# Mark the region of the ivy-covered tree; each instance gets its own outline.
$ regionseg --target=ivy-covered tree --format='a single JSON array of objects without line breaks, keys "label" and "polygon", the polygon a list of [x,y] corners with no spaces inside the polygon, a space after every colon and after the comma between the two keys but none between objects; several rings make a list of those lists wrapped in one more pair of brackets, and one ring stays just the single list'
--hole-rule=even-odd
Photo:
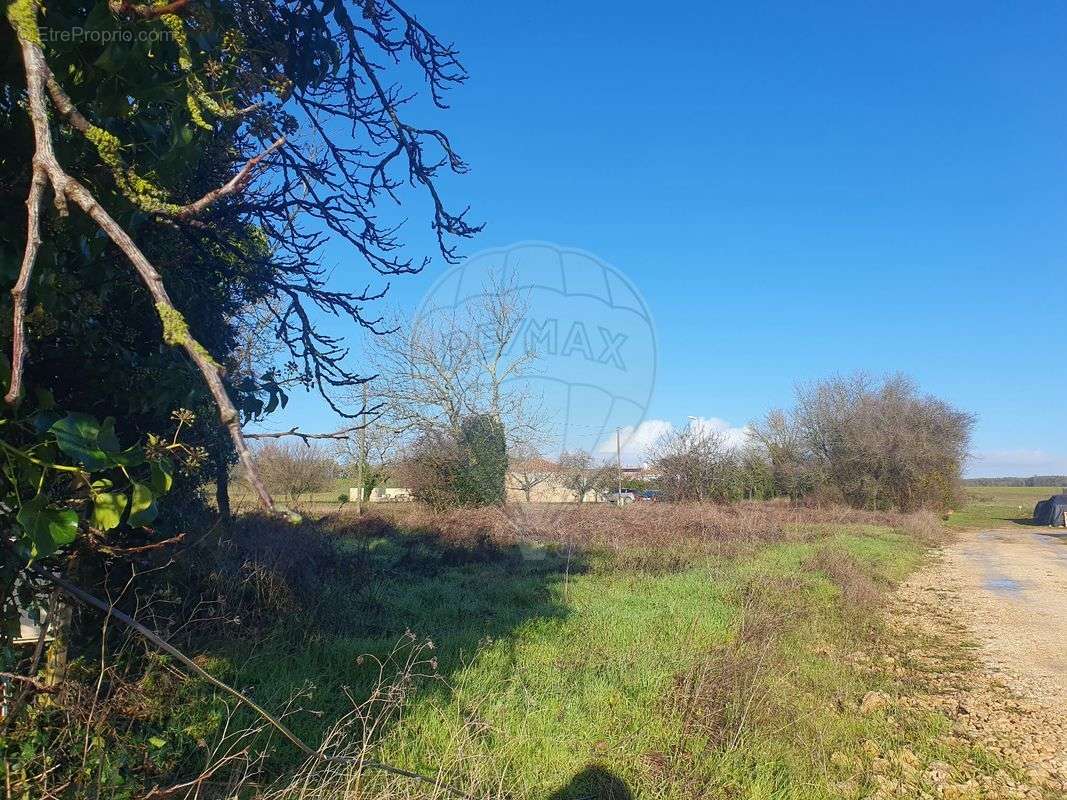
[{"label": "ivy-covered tree", "polygon": [[466,418],[461,426],[461,468],[456,478],[456,492],[461,504],[474,506],[493,505],[503,505],[506,498],[506,479],[508,467],[506,436],[504,426],[496,416],[482,413]]},{"label": "ivy-covered tree", "polygon": [[[82,276],[104,259],[133,304],[152,306],[154,341],[180,348],[206,388],[265,509],[274,504],[255,472],[226,376],[225,301],[272,299],[277,334],[290,351],[291,366],[341,414],[354,418],[363,410],[342,408],[331,391],[362,380],[347,364],[345,343],[316,329],[309,311],[313,306],[374,330],[378,320],[363,309],[380,291],[349,292],[330,289],[317,257],[327,235],[345,240],[377,274],[392,275],[419,271],[429,260],[408,255],[391,220],[382,218],[377,206],[384,200],[400,201],[404,182],[425,191],[443,258],[454,259],[454,241],[479,229],[446,207],[434,180],[441,169],[466,170],[444,132],[405,120],[405,105],[411,96],[376,61],[409,58],[424,72],[433,102],[444,108],[443,91],[466,78],[454,52],[395,2],[188,2],[150,4],[61,1],[43,8],[38,0],[17,0],[6,6],[12,41],[3,50],[18,57],[5,65],[4,112],[17,156],[6,160],[7,203],[23,189],[28,211],[24,224],[7,225],[5,263],[19,263],[12,298],[12,374],[8,404],[22,396],[27,368],[27,326],[59,325],[40,291],[56,267]],[[81,254],[81,264],[72,264],[70,251]],[[96,357],[103,362],[111,355],[106,347]],[[196,303],[179,302],[186,290]],[[208,279],[208,300],[199,292]]]},{"label": "ivy-covered tree", "polygon": [[[355,426],[364,409],[336,401],[365,379],[348,364],[345,342],[316,328],[315,314],[337,315],[364,329],[378,331],[379,319],[366,309],[385,289],[340,290],[330,287],[319,253],[328,237],[349,244],[355,265],[373,278],[417,272],[431,260],[405,248],[395,207],[421,193],[444,260],[454,261],[456,242],[480,229],[447,206],[436,183],[439,172],[467,170],[444,132],[409,119],[414,93],[392,76],[408,73],[393,66],[406,59],[425,75],[431,111],[466,75],[454,51],[393,0],[180,0],[143,4],[121,0],[12,0],[0,25],[0,124],[6,145],[0,158],[0,275],[12,291],[0,306],[0,345],[8,355],[0,436],[6,458],[1,493],[4,622],[12,621],[11,591],[27,566],[58,558],[83,540],[107,541],[148,524],[135,508],[163,497],[153,471],[176,409],[182,410],[182,460],[165,487],[172,497],[188,494],[211,467],[220,475],[238,457],[265,511],[280,512],[257,473],[242,425],[277,408],[294,382],[320,394]],[[239,343],[243,319],[250,307],[267,316],[270,333],[285,348],[281,359],[251,366]],[[56,423],[75,418],[81,437],[100,446],[67,449]],[[96,509],[111,502],[117,517],[100,517]]]}]

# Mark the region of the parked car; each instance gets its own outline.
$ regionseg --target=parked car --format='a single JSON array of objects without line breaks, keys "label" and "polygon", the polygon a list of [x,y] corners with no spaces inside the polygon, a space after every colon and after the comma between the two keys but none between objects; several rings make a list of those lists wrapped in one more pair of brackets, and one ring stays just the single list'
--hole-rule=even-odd
[{"label": "parked car", "polygon": [[613,492],[605,495],[605,501],[619,505],[625,505],[636,501],[636,496],[634,492],[629,490],[624,490],[621,492]]},{"label": "parked car", "polygon": [[664,500],[664,493],[660,490],[646,490],[641,493],[640,500],[643,502],[660,502]]}]

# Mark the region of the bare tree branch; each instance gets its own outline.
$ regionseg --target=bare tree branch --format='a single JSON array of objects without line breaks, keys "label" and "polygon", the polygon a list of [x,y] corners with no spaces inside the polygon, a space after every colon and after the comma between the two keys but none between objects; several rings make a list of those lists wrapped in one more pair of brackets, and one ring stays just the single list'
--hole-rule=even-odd
[{"label": "bare tree branch", "polygon": [[284,145],[287,137],[281,136],[265,149],[247,161],[244,167],[225,184],[207,193],[199,199],[180,207],[172,216],[181,220],[191,219],[219,200],[244,190],[251,180],[255,169],[263,159]]},{"label": "bare tree branch", "polygon": [[[254,461],[242,433],[238,414],[222,381],[220,367],[189,331],[184,319],[173,305],[159,273],[128,234],[100,204],[86,187],[65,172],[55,156],[49,127],[45,93],[45,84],[50,73],[40,45],[14,24],[19,41],[27,82],[28,107],[35,135],[34,173],[40,172],[51,184],[61,208],[67,199],[79,206],[126,256],[155,302],[163,327],[163,338],[166,343],[182,347],[199,371],[218,408],[221,423],[226,427],[259,502],[264,509],[274,512],[274,503],[256,470]],[[13,361],[19,360],[18,376],[21,381],[21,355],[24,351],[22,327],[23,321],[20,314],[15,334],[20,345]],[[34,257],[26,257],[23,263],[23,273],[32,271]],[[32,226],[28,240],[40,236]],[[16,373],[13,362],[12,385],[16,384]],[[34,192],[38,207],[41,188]],[[20,275],[20,281],[24,284],[30,279]]]},{"label": "bare tree branch", "polygon": [[[351,434],[362,429],[365,425],[356,425],[340,429],[336,431],[325,433],[309,433],[303,432],[296,426],[286,431],[274,432],[258,432],[252,433],[246,432],[244,435],[246,439],[279,439],[292,436],[303,440],[306,445],[310,445],[310,440],[347,440]],[[373,409],[367,413],[374,413]]]},{"label": "bare tree branch", "polygon": [[18,278],[11,292],[13,303],[13,335],[10,384],[4,401],[11,405],[17,403],[21,394],[23,370],[26,351],[25,336],[25,311],[27,303],[27,291],[41,242],[40,229],[40,207],[48,181],[44,165],[35,157],[29,194],[26,201],[28,222],[26,244]]}]

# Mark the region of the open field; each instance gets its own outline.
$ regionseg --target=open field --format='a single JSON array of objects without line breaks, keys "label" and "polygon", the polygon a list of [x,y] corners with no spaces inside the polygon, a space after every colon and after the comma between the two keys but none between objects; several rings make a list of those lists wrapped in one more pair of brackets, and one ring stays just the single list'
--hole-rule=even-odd
[{"label": "open field", "polygon": [[[328,514],[336,511],[347,502],[350,488],[355,485],[355,481],[349,478],[337,478],[332,481],[332,485],[327,489],[302,495],[297,504],[302,511],[316,515]],[[256,498],[245,483],[238,479],[232,482],[230,491],[231,501],[235,512],[254,511],[258,508]],[[209,496],[213,496],[213,487],[207,487],[205,491]],[[279,495],[278,502],[288,502]]]},{"label": "open field", "polygon": [[[806,798],[865,796],[879,785],[852,754],[891,751],[905,744],[923,762],[948,761],[991,772],[1004,766],[992,754],[975,762],[970,748],[945,743],[946,718],[929,711],[887,715],[876,692],[897,692],[892,673],[855,665],[855,651],[877,651],[884,635],[878,615],[884,593],[918,566],[938,527],[930,519],[839,510],[814,511],[774,504],[728,507],[589,508],[506,518],[492,511],[433,516],[419,509],[394,509],[389,517],[340,515],[318,527],[285,528],[251,518],[241,521],[233,539],[245,590],[257,598],[240,626],[222,629],[200,659],[274,709],[304,691],[288,722],[306,741],[319,742],[335,722],[367,697],[391,698],[366,714],[381,721],[370,740],[374,758],[445,778],[477,795],[535,798],[723,797]],[[201,693],[184,724],[194,727],[219,701]],[[377,787],[370,780],[354,797],[385,797],[411,789]],[[283,746],[272,756],[273,769],[292,768],[299,760]],[[346,733],[360,741],[368,722],[364,718]],[[345,777],[314,777],[332,787]],[[332,558],[335,568],[322,569],[320,558]]]},{"label": "open field", "polygon": [[949,517],[947,523],[950,527],[961,528],[997,527],[1019,525],[1029,526],[1034,506],[1040,500],[1046,499],[1060,490],[1055,488],[1045,487],[1003,487],[967,486],[964,490],[969,501]]},{"label": "open field", "polygon": [[[940,604],[937,578],[901,611],[893,590],[926,563],[945,537],[935,517],[772,503],[728,505],[528,506],[433,513],[415,503],[381,507],[358,518],[348,510],[294,526],[254,515],[240,517],[215,541],[189,550],[164,593],[141,600],[155,622],[203,668],[276,713],[310,746],[347,761],[307,761],[288,741],[266,736],[262,721],[207,683],[188,677],[168,655],[127,660],[144,642],[132,636],[119,648],[106,699],[97,705],[90,680],[100,656],[90,648],[74,657],[71,681],[53,702],[55,740],[27,742],[11,765],[15,775],[37,772],[41,752],[58,764],[86,762],[77,780],[95,783],[94,798],[132,797],[131,773],[149,790],[208,774],[220,792],[202,796],[270,800],[395,800],[449,796],[408,776],[358,769],[351,762],[385,762],[488,800],[688,800],[868,798],[968,797],[968,787],[983,786],[982,798],[1054,798],[1026,770],[1037,757],[1051,782],[1061,777],[1039,716],[1027,717],[980,667],[970,636],[953,622],[960,614]],[[1013,747],[1003,734],[1025,723],[1043,750]],[[996,710],[969,728],[968,707]],[[245,788],[237,794],[221,791],[235,780]],[[81,727],[96,714],[90,740]]]}]

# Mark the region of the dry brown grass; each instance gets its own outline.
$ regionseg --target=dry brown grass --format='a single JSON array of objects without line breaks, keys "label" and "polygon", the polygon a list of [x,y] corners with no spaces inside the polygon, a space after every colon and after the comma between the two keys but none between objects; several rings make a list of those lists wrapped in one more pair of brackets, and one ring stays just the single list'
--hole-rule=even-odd
[{"label": "dry brown grass", "polygon": [[804,564],[807,569],[822,573],[840,588],[842,601],[854,609],[874,609],[878,607],[884,590],[876,584],[870,575],[854,557],[842,551],[824,547],[819,549]]},{"label": "dry brown grass", "polygon": [[841,506],[809,506],[779,501],[728,504],[668,503],[636,504],[621,508],[605,504],[513,504],[503,507],[434,511],[416,503],[374,507],[359,517],[344,511],[323,520],[327,529],[339,534],[373,536],[402,532],[432,536],[444,544],[475,555],[530,542],[582,550],[604,549],[635,562],[628,566],[641,568],[641,558],[650,558],[649,568],[664,568],[663,559],[685,564],[695,555],[734,555],[756,545],[814,538],[819,534],[813,526],[876,525],[906,530],[923,541],[934,541],[943,534],[937,516],[924,512],[909,514],[864,511]]}]

